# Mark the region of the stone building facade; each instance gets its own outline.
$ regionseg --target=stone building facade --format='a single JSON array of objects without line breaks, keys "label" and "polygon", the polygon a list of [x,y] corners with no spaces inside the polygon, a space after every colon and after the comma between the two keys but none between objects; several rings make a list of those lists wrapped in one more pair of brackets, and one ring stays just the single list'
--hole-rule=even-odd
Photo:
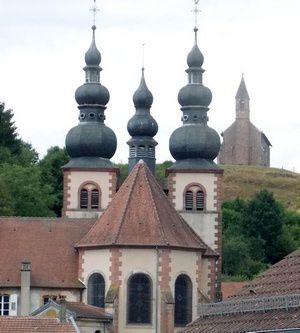
[{"label": "stone building facade", "polygon": [[255,127],[250,120],[250,100],[244,78],[242,77],[235,99],[236,99],[236,119],[234,123],[222,133],[223,140],[218,158],[218,164],[244,165],[253,165],[270,167],[270,150],[271,144],[266,135]]}]

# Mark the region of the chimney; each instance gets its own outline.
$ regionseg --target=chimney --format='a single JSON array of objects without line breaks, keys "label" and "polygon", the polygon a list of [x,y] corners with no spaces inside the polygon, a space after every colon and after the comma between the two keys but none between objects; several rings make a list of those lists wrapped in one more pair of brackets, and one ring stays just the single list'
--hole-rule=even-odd
[{"label": "chimney", "polygon": [[22,263],[21,270],[21,316],[28,316],[30,312],[30,283],[31,265],[30,261],[26,260],[25,259]]},{"label": "chimney", "polygon": [[65,323],[67,322],[66,311],[66,296],[61,295],[60,298],[60,303],[59,301],[60,306],[59,315],[59,319],[60,323]]}]

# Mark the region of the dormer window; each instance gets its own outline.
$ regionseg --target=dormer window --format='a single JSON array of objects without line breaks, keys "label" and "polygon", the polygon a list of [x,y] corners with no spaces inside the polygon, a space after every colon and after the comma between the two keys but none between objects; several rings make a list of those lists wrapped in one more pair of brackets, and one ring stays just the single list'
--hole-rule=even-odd
[{"label": "dormer window", "polygon": [[204,211],[205,209],[205,192],[203,188],[199,185],[192,185],[188,186],[184,194],[184,209],[188,211]]},{"label": "dormer window", "polygon": [[82,185],[82,186],[79,192],[79,205],[80,209],[99,209],[100,207],[100,191],[97,185],[95,184],[90,183]]}]

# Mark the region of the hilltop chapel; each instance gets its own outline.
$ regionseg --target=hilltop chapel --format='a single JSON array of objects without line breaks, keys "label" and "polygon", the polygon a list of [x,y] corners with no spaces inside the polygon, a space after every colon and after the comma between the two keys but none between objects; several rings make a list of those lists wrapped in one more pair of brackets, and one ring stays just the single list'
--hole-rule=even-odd
[{"label": "hilltop chapel", "polygon": [[235,97],[236,105],[236,118],[233,124],[231,124],[222,134],[223,140],[218,157],[218,161],[220,164],[243,165],[253,165],[270,167],[270,147],[272,146],[266,135],[253,125],[250,120],[250,99],[243,75]]},{"label": "hilltop chapel", "polygon": [[116,151],[117,139],[114,131],[105,125],[107,104],[110,97],[108,89],[100,83],[101,55],[96,46],[96,27],[92,26],[92,43],[85,55],[85,81],[76,91],[75,96],[79,110],[79,124],[70,130],[66,137],[66,149],[71,158],[70,162],[63,167],[64,183],[63,217],[54,219],[46,218],[20,218],[16,217],[0,218],[1,269],[0,274],[0,316],[26,316],[34,314],[49,303],[64,298],[71,308],[91,309],[102,308],[109,324],[100,329],[83,327],[79,332],[96,333],[103,332],[124,333],[140,332],[172,333],[179,330],[197,317],[198,304],[216,300],[219,284],[221,241],[221,219],[220,214],[222,171],[213,161],[219,153],[220,139],[216,131],[207,125],[212,93],[203,83],[203,56],[197,44],[197,26],[194,30],[194,44],[187,57],[187,84],[179,91],[178,98],[182,113],[182,126],[174,130],[170,138],[170,151],[176,162],[167,170],[168,186],[168,197],[155,179],[155,150],[157,143],[154,138],[159,127],[150,113],[153,97],[147,86],[143,68],[140,85],[132,97],[136,111],[126,126],[131,137],[128,142],[130,175],[118,189],[118,170],[110,160]]}]

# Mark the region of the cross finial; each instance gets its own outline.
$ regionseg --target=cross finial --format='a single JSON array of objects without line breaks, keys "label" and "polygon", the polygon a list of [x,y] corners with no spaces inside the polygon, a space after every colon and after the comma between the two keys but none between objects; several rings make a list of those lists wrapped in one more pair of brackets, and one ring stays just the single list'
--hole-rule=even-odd
[{"label": "cross finial", "polygon": [[194,8],[192,11],[194,13],[195,17],[195,27],[199,26],[198,25],[198,18],[199,14],[201,11],[198,7],[199,1],[201,0],[194,0],[195,7]]},{"label": "cross finial", "polygon": [[96,20],[96,15],[98,11],[101,11],[97,8],[96,1],[97,0],[92,0],[94,1],[94,5],[90,10],[92,13],[93,11],[93,26],[95,26]]}]

